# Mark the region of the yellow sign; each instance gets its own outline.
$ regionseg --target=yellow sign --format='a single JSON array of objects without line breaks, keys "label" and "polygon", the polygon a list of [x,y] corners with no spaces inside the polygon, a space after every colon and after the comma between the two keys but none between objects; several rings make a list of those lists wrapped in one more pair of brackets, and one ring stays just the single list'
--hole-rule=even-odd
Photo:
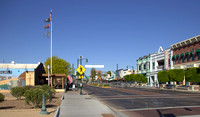
[{"label": "yellow sign", "polygon": [[79,74],[82,75],[86,70],[82,65],[78,65],[80,66],[76,69]]},{"label": "yellow sign", "polygon": [[79,79],[80,79],[85,77],[83,75],[79,75]]}]

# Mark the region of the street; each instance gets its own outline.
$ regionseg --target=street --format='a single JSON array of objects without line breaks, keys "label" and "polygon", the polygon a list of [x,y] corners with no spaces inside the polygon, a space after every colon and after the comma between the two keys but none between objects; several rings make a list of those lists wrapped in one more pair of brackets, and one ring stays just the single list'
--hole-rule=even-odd
[{"label": "street", "polygon": [[200,93],[188,92],[187,92],[172,90],[151,89],[145,88],[104,88],[87,85],[84,85],[84,90],[89,93],[88,94],[93,96],[95,97],[106,104],[115,111],[119,111],[129,116],[139,116],[143,117],[147,116],[158,117],[171,117],[189,115],[200,115],[199,108],[200,110],[200,101],[199,99]]}]

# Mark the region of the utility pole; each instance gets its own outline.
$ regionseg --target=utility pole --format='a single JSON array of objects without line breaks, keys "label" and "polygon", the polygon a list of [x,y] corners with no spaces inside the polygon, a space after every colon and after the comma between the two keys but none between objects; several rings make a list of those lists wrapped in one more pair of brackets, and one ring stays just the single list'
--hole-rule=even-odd
[{"label": "utility pole", "polygon": [[[80,95],[82,95],[82,85],[83,87],[82,83],[82,79],[80,79]],[[79,57],[80,61],[80,65],[82,65],[82,62],[83,56],[81,56]]]},{"label": "utility pole", "polygon": [[117,78],[117,89],[118,87],[118,63],[117,66],[117,70],[116,74]]}]

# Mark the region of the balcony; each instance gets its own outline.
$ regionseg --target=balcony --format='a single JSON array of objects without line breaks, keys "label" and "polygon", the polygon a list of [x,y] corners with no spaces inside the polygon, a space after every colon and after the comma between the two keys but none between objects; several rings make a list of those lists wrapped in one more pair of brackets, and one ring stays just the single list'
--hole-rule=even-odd
[{"label": "balcony", "polygon": [[157,66],[157,70],[164,70],[164,65],[160,65],[162,66]]}]

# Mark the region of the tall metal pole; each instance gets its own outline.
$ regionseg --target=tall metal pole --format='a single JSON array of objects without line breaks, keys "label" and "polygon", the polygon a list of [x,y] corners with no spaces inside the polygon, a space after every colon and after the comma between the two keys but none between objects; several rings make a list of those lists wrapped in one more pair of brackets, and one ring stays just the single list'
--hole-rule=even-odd
[{"label": "tall metal pole", "polygon": [[118,63],[117,66],[117,70],[116,74],[117,78],[117,89],[118,87]]},{"label": "tall metal pole", "polygon": [[79,59],[77,59],[77,69],[79,66]]},{"label": "tall metal pole", "polygon": [[49,74],[49,70],[50,66],[49,65],[47,66],[48,70],[48,86],[50,86],[50,81]]},{"label": "tall metal pole", "polygon": [[[83,87],[82,83],[82,79],[80,79],[80,95],[82,95],[82,87]],[[80,65],[82,65],[82,56],[80,56]]]},{"label": "tall metal pole", "polygon": [[51,23],[51,75],[52,73],[52,8],[51,11],[51,15],[50,13],[51,17],[50,15]]}]

